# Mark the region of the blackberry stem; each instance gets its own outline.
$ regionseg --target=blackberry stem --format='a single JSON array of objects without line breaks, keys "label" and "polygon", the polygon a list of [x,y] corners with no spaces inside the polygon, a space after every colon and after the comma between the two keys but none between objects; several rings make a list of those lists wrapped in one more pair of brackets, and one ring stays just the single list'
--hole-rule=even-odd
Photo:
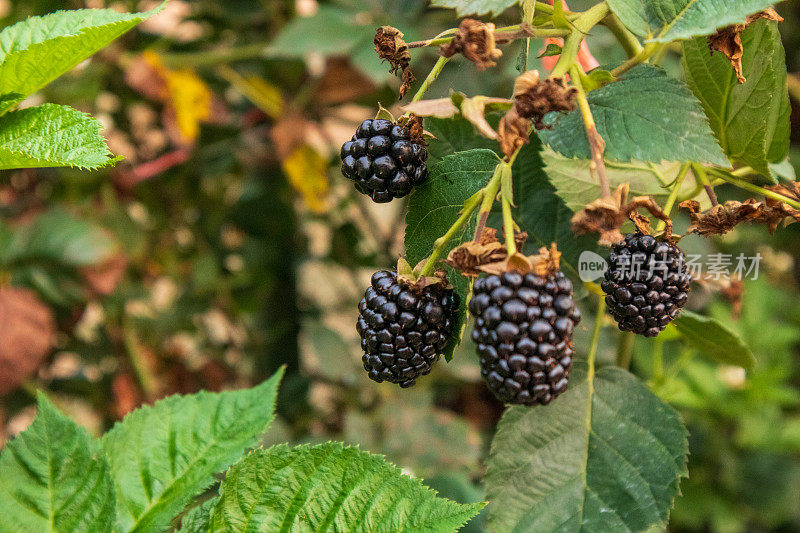
[{"label": "blackberry stem", "polygon": [[631,332],[621,332],[618,343],[617,350],[616,365],[627,370],[630,366],[635,335]]},{"label": "blackberry stem", "polygon": [[652,56],[664,46],[664,45],[660,43],[651,42],[646,44],[637,55],[629,59],[616,68],[610,71],[615,78],[627,72],[636,66],[647,61]]},{"label": "blackberry stem", "polygon": [[505,167],[501,172],[501,200],[503,225],[505,236],[505,240],[507,251],[509,257],[513,255],[517,252],[514,237],[514,223],[511,211],[511,205],[513,201],[512,176],[512,170],[508,163],[501,164]]},{"label": "blackberry stem", "polygon": [[785,203],[796,209],[800,209],[800,202],[792,199],[781,194],[740,179],[729,173],[721,169],[713,169],[715,174],[716,175],[725,181],[735,186],[748,191],[763,195],[766,197]]},{"label": "blackberry stem", "polygon": [[637,37],[631,31],[626,28],[615,14],[611,13],[601,22],[615,37],[625,51],[629,58],[633,58],[642,52],[643,48]]},{"label": "blackberry stem", "polygon": [[715,206],[719,204],[717,197],[711,184],[708,179],[706,169],[701,165],[697,163],[692,163],[692,171],[698,182],[701,183],[707,194],[713,206]]},{"label": "blackberry stem", "polygon": [[561,54],[555,66],[549,77],[562,77],[568,72],[575,63],[576,58],[582,42],[589,30],[610,14],[610,9],[607,2],[603,1],[582,13],[572,21],[573,27],[568,37],[565,39]]},{"label": "blackberry stem", "polygon": [[577,89],[576,98],[583,119],[590,148],[592,161],[590,165],[590,173],[594,175],[596,173],[600,184],[602,197],[611,196],[610,187],[607,176],[603,155],[605,147],[605,143],[597,130],[591,109],[588,102],[587,96],[580,79],[581,72],[577,64],[573,64],[570,68],[570,75],[573,86]]},{"label": "blackberry stem", "polygon": [[420,272],[419,276],[426,276],[432,274],[438,261],[442,254],[446,245],[455,234],[464,226],[480,203],[484,195],[485,189],[481,189],[466,201],[462,209],[458,218],[445,234],[436,240],[431,254]]},{"label": "blackberry stem", "polygon": [[479,240],[496,197],[500,188],[503,169],[507,163],[501,162],[495,169],[495,171],[490,181],[482,190],[483,196],[477,216],[477,221],[474,238],[476,242]]},{"label": "blackberry stem", "polygon": [[605,298],[601,297],[598,300],[594,330],[593,331],[589,351],[587,356],[588,372],[588,380],[590,384],[594,376],[596,354],[599,343],[599,335],[603,325],[603,321],[606,309],[606,305]]},{"label": "blackberry stem", "polygon": [[440,74],[444,66],[450,59],[440,55],[435,64],[411,101],[414,102],[421,100],[425,93]]},{"label": "blackberry stem", "polygon": [[[684,163],[681,168],[673,186],[672,190],[664,206],[663,211],[666,217],[669,217],[671,211],[676,201],[679,192],[688,173],[690,167],[690,163]],[[655,230],[656,233],[663,231],[666,225],[666,221],[659,220]]]}]

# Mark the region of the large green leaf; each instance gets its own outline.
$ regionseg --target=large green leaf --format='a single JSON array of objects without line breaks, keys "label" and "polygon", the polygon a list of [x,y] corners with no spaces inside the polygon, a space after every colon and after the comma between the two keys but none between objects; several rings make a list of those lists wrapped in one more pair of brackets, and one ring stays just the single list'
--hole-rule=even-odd
[{"label": "large green leaf", "polygon": [[[484,148],[499,153],[499,146],[498,142],[477,134],[473,125],[461,116],[446,119],[427,117],[424,122],[425,129],[435,136],[428,144],[429,157],[428,162],[429,166],[440,160],[447,155],[459,152],[472,150],[478,148]],[[490,117],[490,124],[497,121],[497,117]]]},{"label": "large green leaf", "polygon": [[755,365],[755,357],[749,346],[734,332],[727,328],[724,324],[713,318],[697,314],[687,310],[683,310],[673,323],[686,341],[698,349],[702,355],[717,362],[744,367],[749,369]]},{"label": "large green leaf", "polygon": [[436,496],[435,492],[416,480],[403,475],[400,470],[380,457],[336,442],[315,446],[301,446],[294,448],[283,445],[254,451],[231,468],[222,484],[220,500],[212,512],[212,532],[340,531],[355,532],[382,532],[415,531],[438,532],[455,531],[479,512],[483,503],[463,505]]},{"label": "large green leaf", "polygon": [[0,530],[7,532],[60,532],[112,531],[114,515],[114,489],[107,462],[98,443],[88,433],[61,413],[43,394],[38,394],[39,413],[33,423],[17,437],[8,443],[0,458]]},{"label": "large green leaf", "polygon": [[208,532],[210,528],[211,513],[220,498],[214,497],[193,508],[184,515],[181,520],[181,526],[177,533],[195,533]]},{"label": "large green leaf", "polygon": [[117,526],[124,531],[154,532],[167,530],[171,521],[190,500],[214,481],[214,474],[223,471],[239,458],[246,448],[253,446],[274,418],[274,405],[278,386],[283,370],[253,389],[214,394],[203,392],[190,396],[173,396],[137,410],[128,415],[103,437],[102,442],[110,463],[117,493]]},{"label": "large green leaf", "polygon": [[[499,161],[496,153],[486,149],[476,149],[445,156],[430,168],[430,176],[426,182],[412,193],[406,218],[405,240],[406,258],[412,266],[431,254],[434,241],[446,233],[456,220],[465,201],[488,183]],[[466,279],[448,266],[448,279],[460,296],[462,304],[456,321],[444,352],[446,359],[450,360],[453,351],[460,341],[461,331],[466,312],[465,304],[468,287]],[[472,238],[475,226],[474,216],[450,241],[445,247],[442,259],[454,247]]]},{"label": "large green leaf", "polygon": [[604,367],[588,378],[583,367],[577,367],[568,391],[544,408],[513,407],[507,410],[500,422],[492,444],[487,466],[486,486],[489,505],[489,531],[547,532],[645,531],[652,526],[665,526],[681,477],[687,475],[687,432],[675,411],[665,404],[634,376],[617,367]]},{"label": "large green leaf", "polygon": [[[589,168],[591,161],[586,159],[568,159],[546,148],[542,153],[546,174],[556,189],[556,193],[571,211],[578,211],[601,196],[601,188],[597,180],[591,176]],[[668,183],[672,181],[680,169],[680,163],[671,163],[659,165],[654,169],[642,162],[624,163],[607,162],[606,166],[608,179],[612,190],[624,183],[630,184],[631,196],[648,195],[664,199],[668,196],[670,190],[663,188],[653,171],[658,171]],[[688,184],[684,187],[688,190],[694,188],[693,184]]]},{"label": "large green leaf", "polygon": [[40,106],[10,112],[0,117],[0,169],[51,167],[67,166],[88,169],[97,169],[114,163],[120,159],[113,157],[101,133],[101,125],[97,120],[86,114],[67,106],[52,104],[45,104]]},{"label": "large green leaf", "polygon": [[60,267],[79,267],[95,264],[109,257],[114,252],[114,243],[105,233],[91,223],[77,219],[65,211],[54,209],[42,214],[28,224],[17,226],[12,229],[0,222],[0,265],[10,267],[23,263],[43,263],[47,265],[55,264]]},{"label": "large green leaf", "polygon": [[666,42],[711,34],[718,28],[725,26],[744,22],[747,15],[758,12],[771,6],[776,0],[608,0],[609,6],[627,27],[640,36],[659,42]]},{"label": "large green leaf", "polygon": [[769,163],[782,162],[788,154],[790,126],[789,118],[790,106],[786,86],[786,73],[785,54],[776,23],[764,20],[760,20],[750,25],[742,34],[744,53],[742,59],[743,74],[748,80],[743,84],[739,84],[734,70],[727,58],[718,53],[711,55],[705,39],[700,38],[684,43],[683,63],[687,81],[702,104],[710,123],[726,154],[733,160],[747,164],[766,176],[770,175]]},{"label": "large green leaf", "polygon": [[[605,158],[619,161],[695,161],[728,167],[729,163],[713,135],[700,103],[684,83],[668,76],[659,68],[648,65],[640,65],[630,71],[619,80],[589,93],[588,99],[599,133],[606,143]],[[591,155],[580,110],[576,110],[566,114],[551,113],[546,119],[553,129],[540,131],[541,140],[566,157],[589,159]]]},{"label": "large green leaf", "polygon": [[41,17],[32,17],[0,31],[0,95],[17,94],[15,98],[5,99],[0,96],[0,114],[4,113],[25,97],[37,91],[87,58],[144,20],[163,9],[163,5],[144,13],[126,14],[107,9],[88,9],[58,12]]},{"label": "large green leaf", "polygon": [[566,272],[576,276],[579,255],[586,250],[598,251],[596,235],[587,235],[576,237],[572,231],[570,222],[574,213],[557,194],[556,190],[548,178],[541,152],[541,144],[536,136],[532,136],[530,144],[523,147],[518,156],[513,167],[514,179],[514,199],[517,206],[514,210],[514,218],[519,225],[521,230],[530,234],[526,246],[526,252],[531,253],[542,246],[548,246],[554,241],[562,254],[561,267]]},{"label": "large green leaf", "polygon": [[434,7],[451,8],[455,9],[459,17],[470,15],[484,15],[489,14],[497,16],[510,7],[519,3],[519,0],[431,0],[431,5]]}]

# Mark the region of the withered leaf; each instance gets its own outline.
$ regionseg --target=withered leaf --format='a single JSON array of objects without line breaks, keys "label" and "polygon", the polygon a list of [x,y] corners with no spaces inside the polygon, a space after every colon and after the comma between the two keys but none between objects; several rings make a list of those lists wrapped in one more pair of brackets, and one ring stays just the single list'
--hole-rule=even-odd
[{"label": "withered leaf", "polygon": [[742,32],[754,21],[763,18],[777,22],[785,20],[772,8],[768,9],[748,16],[745,23],[731,25],[720,29],[715,33],[708,37],[707,41],[711,52],[717,51],[722,53],[728,58],[736,73],[738,82],[742,84],[747,81],[743,73],[742,66],[743,47],[741,37]]},{"label": "withered leaf", "polygon": [[390,72],[394,74],[401,73],[402,81],[399,91],[401,99],[416,80],[410,68],[411,55],[407,45],[403,39],[404,35],[400,30],[390,26],[383,26],[377,29],[374,39],[375,49],[381,59],[388,61],[390,65]]},{"label": "withered leaf", "polygon": [[515,82],[514,93],[518,114],[525,118],[531,119],[537,131],[547,127],[543,122],[544,115],[554,111],[561,112],[572,111],[575,107],[574,98],[577,91],[576,87],[567,87],[564,78],[548,78],[544,80],[539,80],[538,71],[531,71],[519,77]]},{"label": "withered leaf", "polygon": [[440,54],[444,57],[451,57],[456,54],[460,53],[475,64],[480,71],[497,65],[496,61],[502,56],[502,51],[497,48],[494,33],[495,27],[494,23],[486,23],[472,19],[464,19],[450,42],[440,46]]},{"label": "withered leaf", "polygon": [[764,202],[759,202],[754,199],[749,199],[744,202],[730,201],[714,206],[705,212],[700,212],[700,203],[694,200],[688,200],[679,204],[680,208],[686,211],[692,221],[686,233],[694,233],[705,236],[725,234],[741,222],[757,220],[764,216]]},{"label": "withered leaf", "polygon": [[42,363],[52,347],[55,334],[55,326],[53,314],[49,308],[39,300],[35,293],[27,289],[3,286],[0,290],[0,395],[6,394],[14,389],[34,373]]}]

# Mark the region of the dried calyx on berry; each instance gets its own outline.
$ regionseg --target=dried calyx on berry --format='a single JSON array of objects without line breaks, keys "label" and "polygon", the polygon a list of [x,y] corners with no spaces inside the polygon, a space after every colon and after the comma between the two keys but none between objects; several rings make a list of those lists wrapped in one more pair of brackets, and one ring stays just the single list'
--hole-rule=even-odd
[{"label": "dried calyx on berry", "polygon": [[370,379],[379,382],[386,381],[398,384],[404,388],[414,385],[418,377],[428,374],[444,349],[455,323],[460,300],[442,273],[414,281],[395,272],[383,270],[373,274],[371,282],[358,306],[360,315],[357,322],[357,330],[360,336],[363,352],[362,361]]},{"label": "dried calyx on berry", "polygon": [[488,387],[498,399],[507,403],[528,405],[547,404],[566,390],[572,363],[572,334],[581,317],[573,298],[573,285],[559,269],[559,254],[553,245],[551,249],[542,248],[538,256],[527,257],[517,254],[508,258],[506,270],[476,280],[468,309],[475,318],[475,326],[472,335],[480,359],[481,373]]},{"label": "dried calyx on berry", "polygon": [[364,120],[351,140],[344,143],[341,149],[342,169],[344,176],[354,181],[357,191],[370,196],[376,203],[384,203],[396,198],[403,197],[410,193],[414,186],[419,185],[428,178],[427,161],[428,154],[422,135],[421,118],[412,116],[405,121],[392,121],[382,118]]},{"label": "dried calyx on berry", "polygon": [[620,330],[633,332],[648,337],[655,337],[677,316],[687,300],[691,282],[683,252],[672,242],[659,240],[643,231],[639,230],[624,236],[623,240],[613,245],[607,261],[608,266],[601,287],[605,293],[608,310],[617,322]]}]

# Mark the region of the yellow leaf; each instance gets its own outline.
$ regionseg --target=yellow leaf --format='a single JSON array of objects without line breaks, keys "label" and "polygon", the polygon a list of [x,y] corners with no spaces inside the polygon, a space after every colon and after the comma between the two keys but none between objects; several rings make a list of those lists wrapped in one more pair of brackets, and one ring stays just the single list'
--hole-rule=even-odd
[{"label": "yellow leaf", "polygon": [[199,125],[201,121],[209,120],[211,113],[211,91],[202,79],[190,69],[171,70],[165,66],[158,55],[147,50],[144,54],[144,59],[156,72],[166,85],[166,102],[174,109],[178,129],[182,138],[190,142],[195,141],[199,134]]},{"label": "yellow leaf", "polygon": [[269,82],[257,76],[242,76],[229,67],[225,66],[220,66],[217,72],[244,96],[260,109],[268,116],[273,119],[277,119],[282,116],[284,104],[280,90]]},{"label": "yellow leaf", "polygon": [[301,195],[309,209],[313,212],[318,214],[325,213],[328,208],[326,201],[329,185],[327,173],[328,161],[314,149],[307,145],[303,145],[293,151],[289,157],[283,161],[282,165],[290,183]]}]

